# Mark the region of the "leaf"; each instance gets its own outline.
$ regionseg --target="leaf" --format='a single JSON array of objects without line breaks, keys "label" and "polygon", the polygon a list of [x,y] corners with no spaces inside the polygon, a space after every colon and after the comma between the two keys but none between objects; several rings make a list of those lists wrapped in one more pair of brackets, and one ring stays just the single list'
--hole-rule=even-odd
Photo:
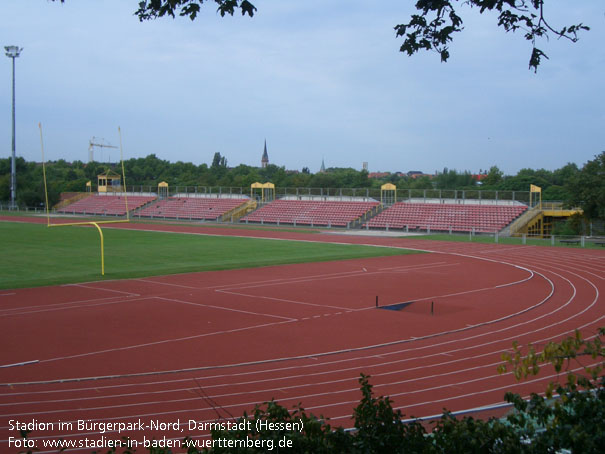
[{"label": "leaf", "polygon": [[547,59],[548,59],[548,57],[544,52],[539,49],[535,47],[534,46],[529,62],[529,69],[533,68],[535,73],[537,72],[537,69],[541,62],[541,58],[543,57]]}]

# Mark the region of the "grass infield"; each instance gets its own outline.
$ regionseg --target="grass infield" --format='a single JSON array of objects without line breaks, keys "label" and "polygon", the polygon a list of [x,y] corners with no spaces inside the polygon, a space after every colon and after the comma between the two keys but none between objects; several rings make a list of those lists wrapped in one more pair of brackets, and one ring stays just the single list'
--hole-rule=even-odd
[{"label": "grass infield", "polygon": [[0,263],[0,289],[19,288],[113,279],[119,279],[202,271],[233,269],[310,262],[326,261],[417,253],[413,251],[391,248],[246,238],[241,238],[113,229],[107,227],[103,228],[105,244],[105,277],[100,275],[100,241],[98,232],[94,227],[80,226],[50,228],[40,224],[0,222],[0,255],[3,259]]}]

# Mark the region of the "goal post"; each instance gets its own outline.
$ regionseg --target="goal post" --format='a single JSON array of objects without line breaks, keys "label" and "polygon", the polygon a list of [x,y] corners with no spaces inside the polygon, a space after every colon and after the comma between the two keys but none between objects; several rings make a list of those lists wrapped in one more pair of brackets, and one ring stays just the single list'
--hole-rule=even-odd
[{"label": "goal post", "polygon": [[42,128],[41,122],[39,124],[43,173],[47,222],[47,227],[58,227],[81,226],[86,225],[95,227],[99,233],[100,241],[101,265],[101,275],[105,275],[104,244],[104,239],[103,232],[100,225],[107,224],[128,223],[130,222],[128,206],[123,155],[121,131],[120,127],[118,127],[118,131],[120,139],[120,154],[122,174],[122,185],[124,193],[124,197],[126,213],[126,219],[97,221],[84,221],[64,223],[51,223],[50,212],[48,200],[48,191],[45,160],[44,153],[44,146]]}]

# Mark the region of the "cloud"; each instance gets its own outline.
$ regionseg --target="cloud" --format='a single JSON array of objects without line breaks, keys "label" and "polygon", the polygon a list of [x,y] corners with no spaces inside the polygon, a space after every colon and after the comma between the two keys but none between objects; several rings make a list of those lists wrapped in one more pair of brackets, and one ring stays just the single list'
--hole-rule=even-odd
[{"label": "cloud", "polygon": [[[323,156],[330,165],[360,168],[363,161],[369,161],[371,170],[433,170],[445,167],[476,171],[496,164],[508,174],[528,166],[555,168],[575,159],[580,165],[603,148],[603,93],[600,82],[605,64],[601,47],[605,33],[602,19],[576,44],[552,40],[545,49],[551,57],[535,75],[526,69],[530,48],[521,36],[510,35],[496,28],[495,19],[464,10],[465,31],[455,38],[449,63],[441,65],[436,54],[420,54],[410,58],[397,51],[402,41],[395,39],[393,26],[407,19],[414,5],[393,0],[376,3],[360,1],[255,2],[259,12],[253,17],[219,17],[209,3],[195,23],[181,17],[141,23],[132,15],[137,3],[112,0],[103,2],[27,3],[9,0],[0,21],[1,42],[26,47],[17,67],[18,153],[30,160],[39,159],[37,121],[44,121],[50,159],[86,160],[88,140],[94,135],[116,143],[118,124],[123,128],[127,156],[144,156],[150,153],[175,161],[209,162],[217,150],[228,157],[230,164],[259,164],[264,138],[268,140],[271,162],[291,168],[318,167]],[[6,57],[0,67],[0,105],[8,106],[0,114],[0,143],[10,143],[10,62]],[[598,5],[557,5],[552,10],[555,24],[598,18]]]}]

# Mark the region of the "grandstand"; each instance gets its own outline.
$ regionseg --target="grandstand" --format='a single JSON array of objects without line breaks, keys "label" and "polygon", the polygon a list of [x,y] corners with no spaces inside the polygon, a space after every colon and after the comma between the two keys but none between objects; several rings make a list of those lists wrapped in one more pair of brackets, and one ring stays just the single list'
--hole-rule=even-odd
[{"label": "grandstand", "polygon": [[196,196],[198,197],[171,197],[161,200],[154,204],[145,207],[137,212],[136,215],[141,217],[183,219],[208,220],[216,220],[238,207],[248,202],[251,199],[240,196],[239,198],[221,197],[216,196],[210,197]]},{"label": "grandstand", "polygon": [[294,200],[285,198],[274,201],[240,219],[245,222],[322,226],[348,227],[363,216],[367,216],[378,209],[380,203],[376,201],[357,201],[315,200],[311,199],[303,200]]},{"label": "grandstand", "polygon": [[450,231],[467,232],[473,231],[479,233],[492,233],[502,230],[527,209],[527,205],[521,204],[506,205],[496,204],[491,205],[479,204],[458,204],[398,202],[386,209],[366,223],[363,227],[381,229],[394,229]]},{"label": "grandstand", "polygon": [[[179,187],[170,194],[167,183],[161,182],[157,189],[141,187],[128,192],[128,207],[136,217],[163,219],[201,220],[306,226],[404,230],[409,231],[436,231],[514,234],[512,226],[518,231],[527,224],[528,208],[527,193],[505,193],[494,191],[470,191],[404,190],[398,192],[394,185],[383,185],[380,190],[341,190],[320,189],[320,193],[308,188],[275,188],[269,183],[254,183],[251,187],[250,196],[245,195],[245,188],[195,188]],[[122,192],[77,195],[68,201],[73,203],[56,209],[57,213],[125,216],[125,205]],[[256,209],[258,201],[260,208]],[[509,225],[508,232],[504,230]]]},{"label": "grandstand", "polygon": [[[117,193],[104,193],[91,195],[57,210],[58,213],[69,214],[88,214],[101,215],[122,216],[126,215],[126,199],[123,194]],[[130,211],[137,209],[151,202],[156,199],[156,195],[127,195],[128,209]]]}]

